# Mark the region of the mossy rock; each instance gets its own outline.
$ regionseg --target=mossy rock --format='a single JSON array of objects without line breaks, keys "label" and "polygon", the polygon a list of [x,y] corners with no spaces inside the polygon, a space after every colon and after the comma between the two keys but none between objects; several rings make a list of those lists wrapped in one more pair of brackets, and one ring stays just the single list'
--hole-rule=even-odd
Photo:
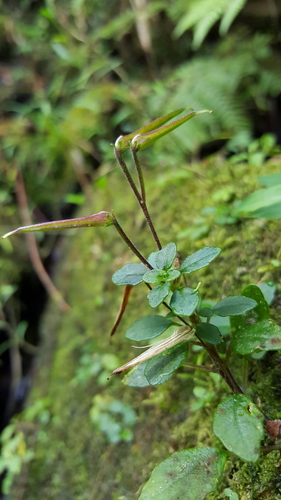
[{"label": "mossy rock", "polygon": [[[112,284],[111,275],[123,265],[136,260],[112,227],[100,229],[81,229],[68,233],[60,250],[61,257],[57,275],[57,284],[71,308],[68,313],[60,313],[56,304],[50,304],[42,324],[42,345],[29,406],[43,400],[42,408],[28,425],[25,415],[18,424],[27,429],[27,447],[34,449],[34,459],[24,467],[19,479],[15,481],[10,498],[30,500],[47,499],[70,500],[137,500],[142,485],[149,477],[154,466],[175,451],[196,446],[222,446],[212,433],[213,412],[221,397],[230,393],[226,385],[205,373],[181,367],[171,380],[157,387],[138,389],[123,385],[120,376],[108,378],[111,364],[122,364],[137,355],[124,336],[125,329],[136,319],[150,312],[146,300],[147,290],[142,284],[134,289],[124,318],[111,342],[109,334],[121,301],[123,289]],[[220,246],[224,251],[210,266],[191,276],[191,286],[202,280],[201,291],[204,298],[217,300],[226,294],[239,294],[244,286],[265,279],[277,280],[279,272],[271,263],[280,249],[279,222],[262,220],[224,221],[213,215],[217,206],[226,207],[255,189],[257,176],[264,169],[245,164],[231,165],[223,157],[217,156],[196,165],[144,173],[148,180],[148,203],[162,242],[177,241],[182,258],[204,246]],[[81,215],[112,209],[125,229],[145,255],[155,250],[154,243],[121,173],[114,171],[97,183]],[[222,482],[212,499],[225,499],[224,488],[231,488],[245,500],[264,498],[281,499],[277,478],[280,461],[278,452],[274,451],[268,455],[263,455],[258,464],[245,464],[232,455],[229,460]],[[279,355],[268,353],[262,362],[252,361],[250,370],[249,395],[257,399],[268,410],[278,410],[278,396],[272,386],[278,378]],[[136,420],[133,426],[122,420],[119,438],[106,425],[112,416],[119,425],[122,414],[109,413],[110,402],[122,402],[122,409],[135,412]],[[213,394],[199,410],[193,411],[193,387],[201,384]],[[232,366],[239,381],[242,376],[242,360],[235,359]],[[276,164],[268,163],[267,173],[275,172]],[[100,425],[96,424],[96,415],[100,415]],[[210,362],[202,354],[202,362]]]}]

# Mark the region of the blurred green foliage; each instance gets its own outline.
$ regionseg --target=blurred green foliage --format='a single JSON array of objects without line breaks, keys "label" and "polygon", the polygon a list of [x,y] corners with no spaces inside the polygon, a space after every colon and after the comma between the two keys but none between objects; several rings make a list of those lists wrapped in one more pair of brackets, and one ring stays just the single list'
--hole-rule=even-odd
[{"label": "blurred green foliage", "polygon": [[[126,132],[162,113],[187,104],[195,109],[212,108],[215,112],[212,117],[205,116],[191,123],[187,137],[185,129],[177,131],[174,137],[183,152],[198,150],[203,143],[218,139],[231,139],[232,146],[246,147],[254,129],[252,119],[254,112],[266,112],[269,97],[275,97],[280,91],[281,64],[276,28],[270,12],[265,12],[264,24],[257,31],[255,18],[241,15],[235,24],[234,20],[246,2],[241,0],[231,3],[221,0],[144,2],[143,11],[139,10],[135,2],[111,0],[105,4],[100,0],[73,0],[69,2],[54,1],[38,2],[25,1],[4,4],[0,21],[1,32],[0,47],[2,58],[0,77],[2,81],[0,134],[2,146],[1,176],[4,180],[4,223],[9,224],[11,198],[14,193],[15,176],[18,169],[23,172],[31,210],[37,207],[45,208],[51,217],[59,217],[66,192],[73,192],[77,183],[83,184],[83,176],[91,176],[94,169],[106,161],[112,162],[112,154],[108,143],[114,140],[120,131]],[[197,30],[192,41],[190,30],[204,26],[203,41],[213,24],[221,18],[220,33],[224,38],[220,39],[216,28],[199,53],[192,53],[192,47],[199,47]],[[168,139],[166,148],[170,149],[174,140]],[[229,35],[224,37],[233,22]],[[265,30],[265,22],[271,20]]]}]

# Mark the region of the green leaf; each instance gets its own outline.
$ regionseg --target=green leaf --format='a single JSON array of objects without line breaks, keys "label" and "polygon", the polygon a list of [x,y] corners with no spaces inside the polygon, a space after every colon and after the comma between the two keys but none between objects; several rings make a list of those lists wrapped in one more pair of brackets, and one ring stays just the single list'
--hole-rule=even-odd
[{"label": "green leaf", "polygon": [[132,139],[139,134],[143,134],[150,131],[157,129],[162,125],[184,111],[184,110],[188,108],[181,108],[176,110],[153,121],[149,125],[144,126],[133,132],[124,136],[121,136],[116,140],[115,145],[116,148],[122,151],[128,150],[130,148]]},{"label": "green leaf", "polygon": [[230,326],[230,319],[228,316],[222,317],[214,315],[213,315],[209,323],[215,325],[223,336],[229,334],[231,329]]},{"label": "green leaf", "polygon": [[156,257],[158,253],[158,251],[154,251],[156,252],[152,252],[149,256],[148,259],[147,259],[150,265],[155,269],[157,268],[156,261]]},{"label": "green leaf", "polygon": [[170,284],[169,282],[165,282],[155,286],[149,293],[147,297],[149,302],[150,306],[154,308],[161,304],[167,296],[169,294],[170,288]]},{"label": "green leaf", "polygon": [[225,453],[214,448],[209,448],[196,448],[175,452],[168,458],[155,467],[150,478],[143,488],[139,500],[204,500],[208,494],[216,489],[219,480],[224,468],[226,457]]},{"label": "green leaf", "polygon": [[281,331],[281,327],[273,323],[273,321],[269,319],[270,314],[268,305],[259,287],[252,285],[248,285],[242,292],[243,296],[253,298],[257,304],[255,308],[240,317],[231,317],[232,339],[231,343],[233,351],[242,354],[251,354],[255,349],[270,350],[280,349]]},{"label": "green leaf", "polygon": [[196,332],[199,338],[212,344],[219,344],[222,342],[221,335],[219,330],[216,326],[209,323],[200,323],[196,325]]},{"label": "green leaf", "polygon": [[269,350],[277,350],[281,348],[281,327],[273,323],[273,321],[269,319],[265,319],[255,324],[245,326],[237,327],[234,331],[231,344],[234,352],[245,355],[251,353],[257,349],[268,351]]},{"label": "green leaf", "polygon": [[165,281],[174,281],[176,279],[180,276],[180,272],[178,270],[174,269],[169,269],[171,270],[166,271]]},{"label": "green leaf", "polygon": [[280,202],[270,205],[271,206],[262,207],[254,211],[250,214],[249,215],[250,217],[261,218],[273,219],[277,219],[281,218],[281,200]]},{"label": "green leaf", "polygon": [[220,254],[221,249],[216,247],[204,247],[204,248],[196,252],[185,259],[180,268],[181,273],[185,274],[189,274],[193,272],[206,266]]},{"label": "green leaf", "polygon": [[155,257],[155,262],[158,269],[168,270],[172,265],[176,256],[177,250],[176,244],[172,242],[163,247],[160,251],[158,251]]},{"label": "green leaf", "polygon": [[260,442],[263,438],[264,431],[263,428],[263,415],[257,407],[253,404],[249,398],[241,394],[237,394],[229,397],[220,404],[216,410],[213,427],[214,433],[222,442],[227,449],[235,454],[245,461],[254,462],[259,458]]},{"label": "green leaf", "polygon": [[167,271],[163,270],[164,271],[158,270],[153,270],[149,271],[143,275],[143,280],[144,282],[153,284],[154,283],[158,283],[162,281],[172,281],[179,277],[181,273],[177,270],[175,269],[171,269]]},{"label": "green leaf", "polygon": [[221,36],[225,36],[235,18],[244,6],[247,0],[232,0],[231,2],[227,2],[225,5],[225,11],[221,20],[219,31],[219,32]]},{"label": "green leaf", "polygon": [[166,271],[156,270],[150,270],[143,275],[143,281],[147,283],[152,283],[150,284],[158,283],[162,281],[165,281],[164,277],[166,276]]},{"label": "green leaf", "polygon": [[130,285],[135,286],[143,281],[143,275],[147,272],[148,268],[142,263],[138,263],[136,264],[127,264],[113,274],[112,279],[113,283],[117,285]]},{"label": "green leaf", "polygon": [[281,184],[281,173],[276,173],[278,174],[272,174],[261,176],[258,179],[259,183],[264,186],[269,188]]},{"label": "green leaf", "polygon": [[239,500],[239,498],[237,494],[238,493],[236,493],[230,488],[225,488],[223,492],[227,497],[230,500]]},{"label": "green leaf", "polygon": [[234,325],[236,320],[238,321],[243,320],[245,326],[255,323],[264,319],[268,319],[270,316],[270,312],[269,307],[265,299],[261,290],[258,286],[254,285],[249,285],[243,289],[241,295],[248,298],[255,300],[256,306],[251,310],[242,318],[236,318],[231,321],[231,325]]},{"label": "green leaf", "polygon": [[265,299],[268,305],[271,305],[275,298],[276,290],[276,286],[274,282],[270,281],[266,281],[259,284],[258,286],[262,292]]},{"label": "green leaf", "polygon": [[[234,215],[237,216],[238,215],[254,217],[258,217],[279,218],[281,215],[281,183],[272,187],[266,189],[262,189],[255,192],[251,194],[244,200],[241,203],[235,211]],[[272,213],[272,216],[262,215],[267,213],[265,212]]]},{"label": "green leaf", "polygon": [[158,315],[152,315],[141,318],[137,320],[130,326],[125,335],[128,339],[136,341],[140,341],[154,338],[160,335],[170,327],[174,323],[165,317]]},{"label": "green leaf", "polygon": [[207,307],[202,307],[204,308],[201,308],[198,312],[200,316],[205,317],[212,317],[214,313],[213,312],[211,308]]},{"label": "green leaf", "polygon": [[221,316],[227,316],[240,315],[244,313],[249,310],[253,309],[257,305],[256,301],[250,298],[245,297],[241,296],[234,296],[224,299],[215,305],[212,309],[214,314]]},{"label": "green leaf", "polygon": [[36,232],[41,231],[50,231],[73,228],[90,227],[105,227],[114,224],[114,219],[112,215],[108,212],[103,212],[80,218],[61,220],[31,225],[17,228],[17,229],[5,234],[2,238],[6,238],[13,234],[22,233]]},{"label": "green leaf", "polygon": [[151,359],[147,363],[146,368],[144,373],[148,381],[151,385],[158,385],[163,383],[170,379],[174,373],[186,358],[188,353],[188,342],[182,342],[175,346],[170,348]]},{"label": "green leaf", "polygon": [[176,314],[184,316],[190,316],[195,310],[198,304],[199,300],[199,293],[192,288],[185,287],[180,290],[176,290],[173,294],[171,299],[170,306],[173,312]]},{"label": "green leaf", "polygon": [[141,150],[146,148],[155,142],[159,139],[195,116],[199,114],[206,113],[213,113],[209,110],[202,110],[197,112],[192,111],[192,112],[179,119],[173,121],[169,124],[165,125],[150,132],[143,134],[139,134],[134,137],[131,144],[136,151]]},{"label": "green leaf", "polygon": [[150,386],[150,385],[145,375],[145,371],[148,361],[144,361],[144,362],[138,365],[131,369],[129,373],[125,375],[122,381],[125,385],[127,385],[131,387],[145,387]]}]

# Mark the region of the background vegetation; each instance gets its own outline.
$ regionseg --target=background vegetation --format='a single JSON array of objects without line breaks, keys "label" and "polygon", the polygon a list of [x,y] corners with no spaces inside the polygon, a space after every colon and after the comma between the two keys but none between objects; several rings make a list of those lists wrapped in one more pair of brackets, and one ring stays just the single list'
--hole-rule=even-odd
[{"label": "background vegetation", "polygon": [[[122,206],[124,194],[115,172],[116,166],[110,144],[122,133],[129,132],[160,115],[183,106],[214,109],[214,115],[202,115],[155,145],[152,152],[143,154],[143,161],[151,171],[151,201],[164,235],[173,220],[172,231],[183,243],[182,248],[198,248],[202,242],[228,248],[234,277],[227,285],[237,294],[244,285],[264,279],[279,279],[277,225],[247,224],[239,229],[231,215],[233,203],[255,189],[257,175],[279,171],[277,144],[280,140],[280,5],[276,2],[228,0],[119,1],[87,0],[2,2],[0,19],[1,139],[1,233],[19,225],[71,216],[79,205],[83,215],[104,209],[119,209],[130,229],[138,229],[140,240],[149,247],[139,219],[134,225],[129,221],[135,209]],[[15,498],[37,498],[39,484],[46,498],[133,498],[155,464],[176,449],[209,440],[208,429],[201,422],[207,415],[192,416],[191,431],[186,420],[188,394],[176,405],[185,384],[185,377],[149,394],[121,389],[119,380],[112,382],[110,395],[105,389],[107,373],[117,365],[116,352],[98,340],[101,330],[104,337],[116,312],[120,298],[107,275],[105,283],[96,268],[122,252],[122,244],[102,241],[92,232],[65,257],[66,248],[58,237],[46,236],[24,242],[23,238],[1,241],[0,273],[1,325],[1,393],[5,410],[2,416],[2,428],[22,405],[31,382],[31,370],[39,339],[39,325],[48,290],[54,304],[44,323],[45,371],[39,371],[29,413],[7,428],[3,438],[4,448],[13,450],[1,465],[10,471],[10,481],[24,465],[24,480],[15,486]],[[213,404],[210,392],[216,398],[216,385],[210,387],[203,377],[197,385],[197,405]],[[39,255],[50,275],[65,261],[59,288],[63,290],[65,303],[42,270]],[[263,479],[258,493],[250,491],[248,498],[257,498],[264,490],[270,493],[275,457],[268,464],[270,480]],[[92,272],[96,285],[82,287]],[[125,475],[131,461],[135,463],[130,480]],[[253,473],[240,464],[244,479]],[[132,442],[132,429],[137,421],[139,429]],[[120,349],[127,349],[120,330]],[[30,477],[26,464],[33,459]],[[92,470],[99,456],[101,460],[99,468]],[[93,476],[100,487],[98,492],[93,486]],[[147,397],[151,414],[147,423]],[[93,310],[99,317],[93,327]],[[240,230],[244,235],[245,244],[242,249]],[[87,444],[93,435],[95,448]],[[132,314],[139,307],[136,299]],[[105,466],[108,476],[100,473]],[[213,294],[210,277],[210,300]],[[70,432],[66,438],[66,421]],[[145,464],[140,459],[149,457]]]}]

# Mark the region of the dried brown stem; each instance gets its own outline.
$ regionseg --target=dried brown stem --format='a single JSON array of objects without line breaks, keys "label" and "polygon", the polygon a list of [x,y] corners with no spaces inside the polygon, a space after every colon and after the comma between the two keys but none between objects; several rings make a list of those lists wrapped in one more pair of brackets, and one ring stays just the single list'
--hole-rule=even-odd
[{"label": "dried brown stem", "polygon": [[[66,302],[59,291],[58,291],[44,267],[40,256],[35,235],[31,233],[26,233],[25,237],[27,242],[28,253],[35,272],[48,293],[55,301],[59,303],[60,308],[64,311],[68,311],[70,307]],[[16,182],[16,195],[22,221],[24,225],[31,225],[32,223],[31,217],[29,212],[27,199],[24,182],[20,171],[18,171]]]}]

